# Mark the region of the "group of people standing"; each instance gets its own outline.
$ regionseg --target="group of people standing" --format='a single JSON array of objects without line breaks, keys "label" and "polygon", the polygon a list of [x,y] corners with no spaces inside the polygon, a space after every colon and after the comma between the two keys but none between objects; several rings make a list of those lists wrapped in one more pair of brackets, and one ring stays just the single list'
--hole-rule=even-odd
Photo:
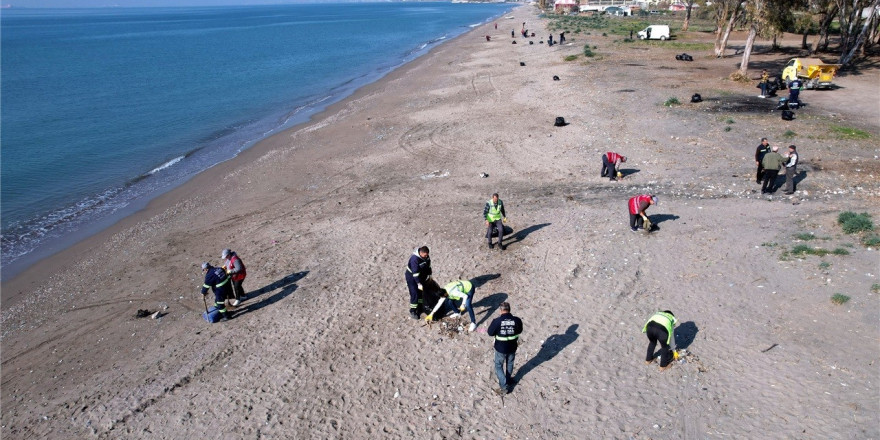
[{"label": "group of people standing", "polygon": [[755,161],[757,166],[756,183],[762,184],[761,194],[770,194],[776,191],[777,187],[776,184],[777,176],[782,168],[785,172],[785,185],[783,189],[783,194],[790,195],[795,192],[795,177],[797,173],[797,165],[799,159],[796,146],[792,144],[788,146],[788,151],[786,157],[778,153],[779,147],[770,145],[767,138],[762,138],[760,143],[756,149],[755,156]]}]

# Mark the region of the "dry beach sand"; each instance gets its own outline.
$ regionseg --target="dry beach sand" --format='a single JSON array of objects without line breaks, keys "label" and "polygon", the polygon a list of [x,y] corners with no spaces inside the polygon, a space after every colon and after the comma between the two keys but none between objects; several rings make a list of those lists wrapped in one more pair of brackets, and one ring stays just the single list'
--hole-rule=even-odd
[{"label": "dry beach sand", "polygon": [[[878,251],[841,232],[835,221],[841,211],[871,212],[879,222],[880,70],[870,66],[838,78],[839,90],[803,93],[807,107],[785,124],[753,87],[726,80],[740,58],[717,59],[694,53],[694,63],[676,62],[674,46],[621,42],[614,36],[568,34],[569,46],[537,44],[548,35],[532,7],[520,7],[494,29],[490,23],[444,45],[335,106],[309,124],[278,135],[153,202],[147,210],[37,266],[2,286],[2,438],[63,438],[620,438],[624,439],[761,438],[880,438],[879,348]],[[483,331],[505,300],[526,325],[516,360],[518,385],[503,399],[493,394],[492,341],[484,332],[460,333],[451,318],[429,326],[409,318],[403,266],[414,247],[430,245],[435,277],[442,283],[461,277],[475,281],[477,318]],[[250,298],[230,322],[210,325],[201,320],[200,261],[218,262],[223,247],[235,249],[248,265]],[[777,145],[799,145],[802,177],[795,196],[760,196],[751,156],[762,135]],[[675,343],[692,354],[666,372],[642,363],[647,341],[640,329],[653,311],[669,308],[680,318]],[[506,204],[512,232],[506,252],[486,249],[481,212],[486,199],[497,190]],[[658,193],[661,203],[648,211],[660,230],[649,235],[629,232],[626,199],[640,193]],[[629,156],[625,181],[599,179],[600,155],[609,149]],[[796,244],[848,250],[848,255],[785,257]],[[513,45],[508,31],[526,21],[538,38]],[[869,139],[848,139],[828,131],[832,124],[869,131]],[[785,54],[758,53],[753,67],[780,66]],[[590,41],[599,57],[564,62]],[[163,312],[160,319],[134,318],[138,308]],[[836,292],[852,297],[842,306],[829,301]],[[799,243],[797,233],[814,233],[819,239]],[[556,116],[566,117],[569,126],[552,127]],[[705,102],[686,102],[697,91]],[[672,96],[684,104],[662,106]]]}]

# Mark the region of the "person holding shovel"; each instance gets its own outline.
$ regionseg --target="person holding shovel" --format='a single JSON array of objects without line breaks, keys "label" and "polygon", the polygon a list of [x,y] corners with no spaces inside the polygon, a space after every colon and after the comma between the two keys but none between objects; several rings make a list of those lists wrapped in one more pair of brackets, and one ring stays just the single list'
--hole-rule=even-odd
[{"label": "person holding shovel", "polygon": [[201,293],[204,297],[210,288],[214,294],[214,305],[221,317],[220,321],[224,322],[231,319],[231,314],[227,313],[225,302],[228,297],[232,296],[232,290],[230,277],[222,267],[215,267],[205,261],[201,266],[204,274],[205,274],[204,283],[201,289]]},{"label": "person holding shovel", "polygon": [[[428,282],[431,278],[432,272],[428,246],[422,246],[413,252],[408,261],[405,274],[405,278],[408,288],[410,296],[410,315],[412,319],[420,320],[420,315],[424,302],[424,294],[427,293]],[[422,289],[420,293],[420,285]]]},{"label": "person holding shovel", "polygon": [[650,232],[653,225],[651,223],[645,212],[647,208],[658,203],[658,198],[654,195],[639,195],[629,199],[628,206],[629,206],[630,222],[631,231],[636,232],[641,227]]},{"label": "person holding shovel", "polygon": [[244,291],[242,284],[247,275],[245,267],[241,259],[235,252],[230,249],[224,249],[221,253],[221,257],[224,261],[224,268],[231,279],[233,296],[231,303],[233,307],[239,306],[240,302],[246,300],[247,296]]}]

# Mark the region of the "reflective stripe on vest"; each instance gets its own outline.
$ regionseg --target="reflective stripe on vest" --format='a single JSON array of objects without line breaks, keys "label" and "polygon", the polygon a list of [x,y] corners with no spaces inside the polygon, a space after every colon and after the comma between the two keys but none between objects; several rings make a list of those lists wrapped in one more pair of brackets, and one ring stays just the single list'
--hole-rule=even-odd
[{"label": "reflective stripe on vest", "polygon": [[493,222],[502,219],[501,210],[502,203],[500,199],[497,205],[493,204],[492,200],[488,200],[489,209],[487,215],[487,221]]},{"label": "reflective stripe on vest", "polygon": [[519,335],[515,335],[513,336],[509,336],[505,337],[501,336],[497,336],[494,338],[498,341],[509,341],[518,339]]},{"label": "reflective stripe on vest", "polygon": [[[459,280],[460,281],[449,282],[444,288],[448,293],[450,298],[457,300],[467,296],[472,290],[472,285],[469,281]],[[453,296],[452,292],[457,290],[462,296]]]}]

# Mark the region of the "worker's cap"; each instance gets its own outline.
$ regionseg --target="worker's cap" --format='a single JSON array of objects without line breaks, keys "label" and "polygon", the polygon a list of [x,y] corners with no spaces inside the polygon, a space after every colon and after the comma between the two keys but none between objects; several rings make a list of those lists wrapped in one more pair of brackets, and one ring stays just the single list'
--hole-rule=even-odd
[{"label": "worker's cap", "polygon": [[226,258],[233,252],[229,249],[223,249],[221,253],[221,258]]},{"label": "worker's cap", "polygon": [[627,160],[628,159],[624,156],[621,156],[621,160],[622,162],[626,162]]},{"label": "worker's cap", "polygon": [[659,201],[658,200],[657,196],[652,195],[651,198],[653,204],[657,205]]},{"label": "worker's cap", "polygon": [[212,267],[210,263],[206,262],[203,262],[201,265],[202,270],[204,270],[208,269]]},{"label": "worker's cap", "polygon": [[774,146],[771,148],[773,152],[777,152],[779,147],[778,146]]}]

